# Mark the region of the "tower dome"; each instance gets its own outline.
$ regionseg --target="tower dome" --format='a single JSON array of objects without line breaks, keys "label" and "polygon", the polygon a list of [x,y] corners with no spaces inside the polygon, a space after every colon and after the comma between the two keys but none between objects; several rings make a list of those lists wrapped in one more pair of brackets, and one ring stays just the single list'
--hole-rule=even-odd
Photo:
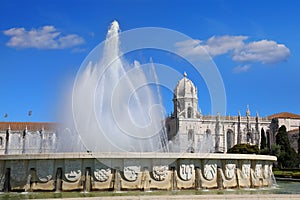
[{"label": "tower dome", "polygon": [[174,90],[174,96],[173,100],[174,108],[174,113],[176,117],[191,118],[197,118],[199,115],[198,108],[197,110],[198,104],[197,89],[194,84],[191,80],[187,78],[187,76],[186,72],[184,72],[184,76],[178,83]]},{"label": "tower dome", "polygon": [[187,75],[185,71],[184,73],[184,77],[180,80],[175,88],[174,93],[174,98],[196,98],[197,100],[197,90],[193,83],[190,79],[187,78]]}]

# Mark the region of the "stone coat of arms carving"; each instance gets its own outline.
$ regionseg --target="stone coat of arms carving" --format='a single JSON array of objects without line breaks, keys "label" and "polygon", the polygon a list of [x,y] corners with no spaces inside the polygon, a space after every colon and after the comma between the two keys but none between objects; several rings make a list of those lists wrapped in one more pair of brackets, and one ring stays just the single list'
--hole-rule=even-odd
[{"label": "stone coat of arms carving", "polygon": [[139,172],[140,172],[140,165],[139,160],[131,159],[127,159],[125,160],[124,161],[124,169],[123,173],[125,178],[129,181],[133,181],[137,180]]},{"label": "stone coat of arms carving", "polygon": [[191,179],[192,177],[192,176],[194,169],[194,165],[190,164],[181,164],[180,167],[179,173],[181,178],[184,180],[186,180],[186,181]]},{"label": "stone coat of arms carving", "polygon": [[100,161],[95,161],[95,168],[93,173],[96,180],[101,181],[99,182],[104,182],[108,180],[111,173],[111,169],[105,165],[99,162]]},{"label": "stone coat of arms carving", "polygon": [[251,164],[249,163],[243,163],[242,166],[242,171],[244,175],[244,176],[249,177],[250,177],[251,168]]},{"label": "stone coat of arms carving", "polygon": [[138,174],[140,171],[140,167],[136,166],[126,166],[128,167],[124,167],[124,177],[129,181],[133,181],[137,180]]},{"label": "stone coat of arms carving", "polygon": [[153,166],[153,172],[152,172],[154,179],[158,181],[162,181],[165,180],[168,175],[168,166],[162,165],[160,166]]},{"label": "stone coat of arms carving", "polygon": [[65,176],[68,181],[73,182],[74,182],[80,179],[81,177],[82,172],[81,171],[81,160],[65,160]]},{"label": "stone coat of arms carving", "polygon": [[256,178],[260,178],[262,174],[262,164],[256,164],[254,173],[254,177]]},{"label": "stone coat of arms carving", "polygon": [[230,179],[234,178],[235,174],[236,164],[226,164],[225,167],[225,174],[226,178]]},{"label": "stone coat of arms carving", "polygon": [[204,167],[204,177],[208,180],[214,180],[212,179],[216,176],[217,170],[217,164],[205,164]]},{"label": "stone coat of arms carving", "polygon": [[37,160],[36,165],[37,175],[38,179],[42,182],[47,182],[52,179],[54,170],[54,161],[48,160]]},{"label": "stone coat of arms carving", "polygon": [[103,182],[107,181],[111,173],[111,170],[109,168],[103,169],[105,168],[96,168],[94,172],[94,176],[96,179],[97,180],[101,182]]}]

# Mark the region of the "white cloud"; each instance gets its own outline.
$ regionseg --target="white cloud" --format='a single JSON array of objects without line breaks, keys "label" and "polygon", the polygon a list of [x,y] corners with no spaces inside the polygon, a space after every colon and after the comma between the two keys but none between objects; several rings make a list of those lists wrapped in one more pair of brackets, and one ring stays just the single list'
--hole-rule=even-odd
[{"label": "white cloud", "polygon": [[248,38],[247,36],[229,36],[225,35],[227,36],[214,36],[210,38],[205,42],[206,41],[196,40],[188,40],[176,43],[175,46],[178,47],[178,52],[185,56],[191,57],[196,56],[209,54],[211,56],[215,56],[225,54],[237,48],[239,48],[244,45],[244,42],[242,42]]},{"label": "white cloud", "polygon": [[175,45],[176,48],[177,46],[177,51],[180,55],[192,58],[200,56],[204,56],[208,54],[207,53],[206,48],[205,50],[201,44],[203,42],[199,40],[187,40],[185,41],[177,42]]},{"label": "white cloud", "polygon": [[241,66],[238,66],[233,69],[233,73],[241,73],[246,72],[252,67],[249,65],[245,65]]},{"label": "white cloud", "polygon": [[[230,36],[226,35],[224,36],[214,36],[210,38],[206,41],[196,40],[188,40],[176,43],[177,51],[181,55],[191,59],[197,59],[204,56],[208,54],[213,57],[216,56],[227,54],[231,57],[232,60],[241,63],[246,64],[255,62],[259,62],[265,64],[276,63],[287,60],[290,55],[290,50],[283,44],[278,44],[277,42],[269,40],[264,40],[249,42],[245,41],[249,38],[246,36]],[[235,69],[240,72],[249,70],[250,66],[245,65],[241,67]]]},{"label": "white cloud", "polygon": [[178,47],[193,47],[199,45],[201,42],[201,40],[197,40],[189,39],[191,40],[180,41],[182,42],[177,42],[175,45]]},{"label": "white cloud", "polygon": [[240,62],[260,62],[264,64],[277,63],[281,61],[287,60],[290,54],[290,50],[283,44],[279,44],[274,41],[265,40],[261,40],[261,41],[250,42],[239,49],[236,49],[232,57],[233,60]]},{"label": "white cloud", "polygon": [[204,46],[204,48],[208,51],[210,55],[214,56],[221,55],[227,53],[232,50],[242,47],[244,44],[244,40],[245,40],[249,37],[245,36],[222,36],[218,37],[214,36],[210,38],[209,38]]},{"label": "white cloud", "polygon": [[63,35],[53,26],[44,26],[38,29],[27,30],[24,28],[12,28],[4,31],[3,33],[8,36],[10,36],[10,40],[5,44],[10,47],[19,48],[26,48],[49,49],[63,49],[72,47],[80,45],[84,43],[84,39],[79,36],[75,34]]}]

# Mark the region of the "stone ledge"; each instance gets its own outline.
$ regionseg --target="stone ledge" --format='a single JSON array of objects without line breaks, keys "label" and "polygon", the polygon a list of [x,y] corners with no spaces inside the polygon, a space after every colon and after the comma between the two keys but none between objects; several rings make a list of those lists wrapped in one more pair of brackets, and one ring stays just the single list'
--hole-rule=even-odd
[{"label": "stone ledge", "polygon": [[[106,200],[141,200],[166,199],[172,199],[177,200],[187,199],[192,200],[196,199],[215,200],[215,199],[220,200],[236,199],[251,200],[255,199],[260,200],[273,200],[300,199],[300,194],[245,194],[243,195],[161,195],[129,196],[122,196],[100,197],[89,197],[83,198],[85,197],[75,198],[68,198],[68,200],[99,200],[97,199]],[[55,199],[46,199],[49,200],[57,200]]]},{"label": "stone ledge", "polygon": [[277,158],[274,156],[261,155],[249,154],[235,154],[201,153],[158,153],[146,152],[142,153],[136,152],[104,152],[98,153],[76,152],[71,153],[57,153],[27,154],[1,155],[0,160],[20,160],[43,159],[61,159],[84,158],[104,158],[117,159],[136,158],[147,159],[164,158],[175,159],[179,158],[184,159],[211,159],[226,160],[230,159],[233,160],[260,160],[277,161]]}]

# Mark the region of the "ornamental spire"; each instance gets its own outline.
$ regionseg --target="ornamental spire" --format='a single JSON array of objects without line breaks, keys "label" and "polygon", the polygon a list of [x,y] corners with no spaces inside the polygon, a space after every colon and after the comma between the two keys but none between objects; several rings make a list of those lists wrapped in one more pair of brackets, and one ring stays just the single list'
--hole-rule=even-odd
[{"label": "ornamental spire", "polygon": [[250,116],[250,113],[249,104],[247,105],[246,116]]}]

